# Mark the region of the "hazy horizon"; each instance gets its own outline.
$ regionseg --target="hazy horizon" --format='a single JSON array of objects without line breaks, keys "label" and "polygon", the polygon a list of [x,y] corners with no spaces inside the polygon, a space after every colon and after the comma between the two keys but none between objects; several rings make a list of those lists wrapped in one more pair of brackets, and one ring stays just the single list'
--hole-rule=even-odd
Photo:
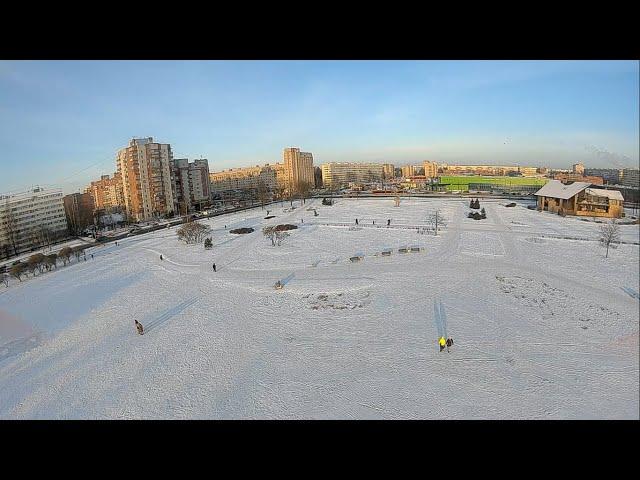
[{"label": "hazy horizon", "polygon": [[294,146],[313,153],[315,165],[330,162],[363,162],[416,164],[428,159],[441,163],[480,164],[508,164],[567,168],[579,161],[592,168],[638,168],[638,106],[639,70],[637,61],[1,61],[0,66],[0,143],[3,147],[1,191],[15,191],[34,185],[56,185],[68,193],[84,188],[91,181],[114,172],[116,151],[126,146],[131,138],[151,136],[158,142],[171,144],[175,158],[208,158],[211,171],[280,162],[283,147]]}]

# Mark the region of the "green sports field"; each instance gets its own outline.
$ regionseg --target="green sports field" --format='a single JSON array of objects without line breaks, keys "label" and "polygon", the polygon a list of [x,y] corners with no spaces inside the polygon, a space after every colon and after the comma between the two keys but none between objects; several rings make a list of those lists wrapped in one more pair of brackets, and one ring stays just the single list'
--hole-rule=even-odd
[{"label": "green sports field", "polygon": [[507,186],[512,185],[525,185],[542,186],[550,180],[546,178],[515,177],[499,176],[440,176],[440,183],[447,185],[447,190],[457,190],[468,191],[470,183],[476,183],[498,185],[503,185]]}]

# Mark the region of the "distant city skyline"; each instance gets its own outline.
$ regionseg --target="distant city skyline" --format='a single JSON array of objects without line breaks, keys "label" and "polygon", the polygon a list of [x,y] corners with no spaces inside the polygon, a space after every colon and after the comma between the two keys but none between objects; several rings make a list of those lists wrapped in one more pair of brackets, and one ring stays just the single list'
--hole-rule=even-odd
[{"label": "distant city skyline", "polygon": [[570,169],[573,163],[583,162],[587,168],[638,168],[639,139],[639,70],[637,61],[191,61],[0,61],[0,144],[2,148],[0,191],[12,191],[39,184],[59,186],[67,193],[84,189],[91,181],[116,171],[116,153],[133,138],[153,137],[155,141],[171,144],[175,158],[208,158],[211,171],[281,162],[283,148],[294,147],[313,153],[315,165],[332,162],[362,162],[416,164],[429,160],[441,163],[478,164],[508,164]]}]

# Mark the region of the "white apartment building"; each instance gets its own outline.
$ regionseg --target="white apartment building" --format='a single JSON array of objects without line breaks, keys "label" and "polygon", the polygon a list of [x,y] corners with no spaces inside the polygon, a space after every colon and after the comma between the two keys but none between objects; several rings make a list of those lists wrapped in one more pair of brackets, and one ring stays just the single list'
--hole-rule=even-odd
[{"label": "white apartment building", "polygon": [[0,195],[0,255],[5,256],[5,251],[9,254],[24,252],[44,244],[45,238],[49,241],[65,236],[67,232],[67,224],[63,201],[63,194],[61,189],[45,189],[37,187],[28,191],[14,194]]},{"label": "white apartment building", "polygon": [[208,161],[205,159],[199,159],[189,162],[188,159],[172,159],[172,169],[173,195],[175,204],[174,211],[184,213],[188,212],[210,200],[210,185]]},{"label": "white apartment building", "polygon": [[321,165],[323,185],[326,188],[339,188],[350,183],[371,183],[383,181],[385,170],[383,164],[369,163],[330,162]]},{"label": "white apartment building", "polygon": [[173,212],[175,207],[175,203],[172,191],[172,152],[169,144],[162,144],[154,142],[152,137],[132,139],[127,147],[118,151],[117,158],[117,168],[122,177],[125,206],[128,214],[137,220],[145,220]]}]

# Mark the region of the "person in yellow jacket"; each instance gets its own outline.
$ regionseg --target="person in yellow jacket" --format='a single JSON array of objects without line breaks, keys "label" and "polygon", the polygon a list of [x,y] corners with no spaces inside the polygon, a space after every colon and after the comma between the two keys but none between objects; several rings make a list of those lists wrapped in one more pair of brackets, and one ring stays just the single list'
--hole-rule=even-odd
[{"label": "person in yellow jacket", "polygon": [[442,352],[446,346],[446,340],[442,336],[439,340],[440,352]]}]

